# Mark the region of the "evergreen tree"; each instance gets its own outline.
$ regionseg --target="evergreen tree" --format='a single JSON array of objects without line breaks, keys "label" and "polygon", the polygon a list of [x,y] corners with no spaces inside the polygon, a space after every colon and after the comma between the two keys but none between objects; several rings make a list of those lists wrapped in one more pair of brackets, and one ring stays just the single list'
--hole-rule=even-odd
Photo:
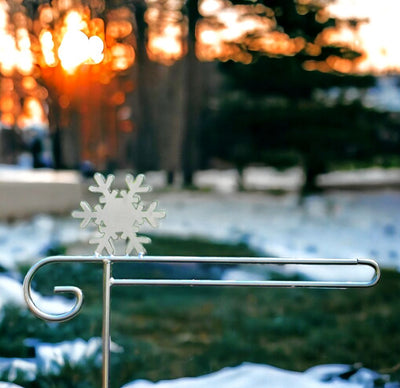
[{"label": "evergreen tree", "polygon": [[[310,98],[316,86],[324,88],[337,84],[364,85],[371,84],[371,79],[337,76],[304,71],[301,64],[308,59],[323,63],[327,57],[348,58],[355,58],[358,54],[345,47],[324,47],[318,43],[318,36],[326,28],[334,26],[334,20],[327,18],[323,22],[319,22],[325,4],[321,2],[303,2],[292,0],[237,1],[225,2],[224,7],[247,6],[243,9],[234,9],[238,13],[242,12],[244,17],[269,19],[271,27],[269,32],[278,32],[280,37],[290,43],[296,42],[300,47],[293,52],[282,49],[278,54],[272,49],[254,47],[254,43],[269,31],[259,30],[250,30],[235,41],[222,42],[221,56],[215,55],[214,60],[223,60],[234,52],[240,58],[250,58],[251,65],[229,61],[220,65],[220,71],[229,77],[228,90],[240,90],[256,98],[266,95],[278,95],[290,99],[293,103],[298,99]],[[153,141],[153,145],[158,143],[157,152],[162,155],[159,167],[166,169],[172,174],[181,159],[185,182],[190,185],[193,172],[200,167],[200,161],[211,155],[206,146],[200,147],[199,138],[210,124],[205,113],[205,105],[212,82],[208,81],[215,78],[215,68],[196,60],[195,51],[199,44],[198,28],[200,23],[209,23],[212,28],[219,29],[218,14],[201,17],[198,0],[191,0],[184,3],[182,22],[187,21],[187,53],[179,70],[188,76],[176,83],[172,77],[161,78],[156,76],[165,65],[151,65],[144,49],[138,50],[138,82],[139,92],[142,102],[155,105],[162,93],[157,92],[167,85],[173,84],[176,93],[182,97],[165,112],[155,107],[141,109],[142,120],[140,120],[138,150],[149,150],[150,138],[157,139],[156,133],[160,131],[168,138],[175,137],[174,148],[165,148],[166,143]],[[138,48],[142,47],[146,36],[144,18],[144,2],[138,2],[136,15],[138,28]],[[169,114],[182,115],[182,111],[185,115],[179,125],[170,125],[168,121]],[[167,125],[151,125],[157,115]],[[151,93],[143,100],[143,91],[150,88]],[[138,163],[146,167],[146,159],[139,158]],[[168,156],[175,163],[166,163]],[[162,10],[165,3],[159,3]],[[153,158],[158,159],[153,150]],[[272,39],[279,39],[273,34]],[[168,12],[166,4],[164,12]],[[239,148],[234,144],[233,149]]]},{"label": "evergreen tree", "polygon": [[[351,61],[360,54],[344,47],[320,46],[314,51],[307,50],[307,43],[304,49],[293,56],[276,55],[272,56],[260,52],[252,53],[255,59],[250,65],[231,61],[219,65],[225,77],[225,87],[219,97],[219,104],[214,117],[214,125],[204,133],[203,144],[211,144],[205,159],[221,158],[232,162],[241,169],[246,165],[253,163],[265,163],[283,167],[295,164],[303,165],[307,177],[305,190],[315,190],[315,177],[340,162],[357,160],[365,162],[373,161],[377,155],[388,151],[382,136],[382,127],[389,125],[387,115],[366,109],[357,99],[352,101],[341,99],[332,104],[316,97],[315,90],[328,90],[333,87],[345,89],[353,87],[360,91],[374,84],[374,78],[370,76],[360,76],[341,73],[329,66],[327,59],[337,58]],[[266,0],[262,3],[273,9],[278,24],[282,30],[291,37],[302,37],[305,41],[313,44],[319,41],[319,35],[325,28],[332,27],[334,21],[327,18],[323,24],[316,21],[321,8],[311,6],[306,10],[299,10],[300,2],[289,0],[282,1]],[[304,64],[309,60],[322,64],[330,72],[306,71]]]}]

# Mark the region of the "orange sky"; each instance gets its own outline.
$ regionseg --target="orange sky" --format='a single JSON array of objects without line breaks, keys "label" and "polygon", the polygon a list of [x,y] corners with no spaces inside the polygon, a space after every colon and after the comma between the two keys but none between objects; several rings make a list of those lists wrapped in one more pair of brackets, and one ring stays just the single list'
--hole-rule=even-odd
[{"label": "orange sky", "polygon": [[[304,49],[311,55],[318,55],[318,45],[330,44],[348,45],[352,50],[365,54],[355,62],[332,56],[324,63],[311,60],[304,66],[310,70],[368,73],[380,74],[386,72],[400,72],[400,46],[398,41],[400,34],[400,24],[398,20],[398,11],[400,11],[400,0],[338,0],[327,7],[329,11],[338,21],[339,28],[328,28],[317,40],[315,45],[305,42],[303,38],[292,39],[282,31],[277,31],[273,15],[268,14],[268,8],[258,5],[257,11],[253,5],[243,6],[232,6],[228,0],[201,0],[200,5],[200,12],[205,18],[199,24],[197,33],[200,43],[197,54],[201,60],[212,60],[216,58],[220,60],[232,59],[246,63],[251,63],[252,57],[249,51],[258,51],[273,55],[294,55]],[[351,26],[347,19],[355,19],[363,20],[355,29]],[[307,4],[310,0],[298,0],[299,4]],[[246,39],[246,35],[251,36],[251,39]],[[239,49],[244,45],[246,49]]]},{"label": "orange sky", "polygon": [[337,17],[348,18],[354,17],[369,20],[359,26],[355,34],[345,33],[343,35],[344,40],[353,45],[362,47],[366,52],[366,56],[359,65],[358,70],[364,72],[400,71],[400,46],[399,42],[400,32],[399,14],[400,8],[400,0],[337,0],[337,2],[329,7],[330,12]]}]

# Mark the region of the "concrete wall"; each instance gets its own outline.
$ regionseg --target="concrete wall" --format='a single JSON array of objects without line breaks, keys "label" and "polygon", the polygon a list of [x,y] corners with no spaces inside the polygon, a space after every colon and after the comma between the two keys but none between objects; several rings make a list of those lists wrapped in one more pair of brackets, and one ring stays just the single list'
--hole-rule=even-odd
[{"label": "concrete wall", "polygon": [[11,219],[28,217],[38,213],[67,214],[73,210],[78,209],[81,198],[81,180],[78,172],[66,171],[57,172],[48,170],[24,170],[0,169],[0,219]]}]

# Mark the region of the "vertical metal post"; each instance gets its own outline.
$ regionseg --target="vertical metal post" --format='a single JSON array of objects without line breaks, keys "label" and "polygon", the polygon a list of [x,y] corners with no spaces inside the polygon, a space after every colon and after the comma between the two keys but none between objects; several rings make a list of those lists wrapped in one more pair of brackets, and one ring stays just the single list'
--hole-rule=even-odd
[{"label": "vertical metal post", "polygon": [[111,281],[111,260],[107,259],[104,259],[103,264],[103,311],[102,334],[102,355],[103,359],[102,361],[103,365],[102,372],[102,388],[109,388],[110,374],[110,344],[111,340],[110,335],[110,303]]}]

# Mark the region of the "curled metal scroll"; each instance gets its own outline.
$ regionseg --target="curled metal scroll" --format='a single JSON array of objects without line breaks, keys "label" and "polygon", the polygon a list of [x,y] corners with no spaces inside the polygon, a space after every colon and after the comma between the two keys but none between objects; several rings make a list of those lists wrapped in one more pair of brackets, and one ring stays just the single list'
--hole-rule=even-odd
[{"label": "curled metal scroll", "polygon": [[81,289],[75,286],[58,286],[54,287],[54,293],[70,293],[74,295],[75,300],[74,304],[70,310],[64,313],[59,314],[49,313],[42,310],[35,304],[32,295],[32,282],[33,278],[39,269],[48,264],[54,263],[77,262],[87,262],[85,263],[100,262],[97,258],[72,257],[64,256],[55,256],[51,257],[48,257],[41,260],[31,267],[25,277],[23,285],[23,291],[25,300],[31,312],[41,319],[52,322],[63,322],[72,319],[80,312],[83,302],[83,293]]},{"label": "curled metal scroll", "polygon": [[72,293],[75,297],[75,302],[71,309],[65,313],[55,314],[42,311],[34,302],[32,296],[32,281],[38,270],[47,264],[73,262],[85,263],[110,264],[121,262],[140,263],[173,263],[177,264],[188,263],[218,264],[223,265],[229,264],[234,265],[280,265],[284,264],[299,265],[330,265],[353,266],[367,266],[373,268],[374,274],[371,279],[363,281],[331,281],[309,280],[243,280],[239,281],[229,280],[185,279],[114,279],[111,274],[104,280],[110,287],[114,285],[133,286],[145,285],[160,286],[217,286],[240,287],[281,287],[292,288],[296,287],[309,288],[354,288],[373,287],[380,279],[380,270],[378,265],[373,259],[310,259],[274,258],[210,257],[140,256],[135,257],[127,256],[54,256],[43,259],[31,267],[25,278],[23,286],[24,296],[29,309],[38,317],[44,320],[54,322],[62,322],[73,318],[80,312],[83,302],[83,293],[80,288],[73,286],[55,286],[54,293]]}]

